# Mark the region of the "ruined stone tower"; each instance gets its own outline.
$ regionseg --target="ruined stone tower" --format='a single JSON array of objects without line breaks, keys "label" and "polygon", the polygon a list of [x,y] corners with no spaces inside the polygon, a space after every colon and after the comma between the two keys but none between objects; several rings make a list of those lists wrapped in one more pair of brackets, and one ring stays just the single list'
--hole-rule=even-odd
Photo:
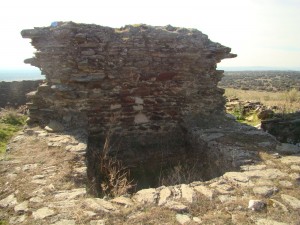
[{"label": "ruined stone tower", "polygon": [[37,28],[22,31],[22,37],[32,39],[32,44],[37,50],[34,58],[25,60],[25,62],[37,67],[46,75],[46,81],[36,92],[29,95],[31,103],[28,104],[31,122],[36,122],[43,126],[47,125],[51,121],[59,122],[67,129],[83,128],[87,130],[90,136],[102,143],[109,131],[118,143],[115,149],[116,154],[130,165],[144,164],[162,161],[175,161],[179,158],[183,158],[187,151],[184,129],[181,124],[186,118],[223,112],[225,101],[223,95],[223,89],[217,88],[217,83],[221,79],[223,71],[216,70],[216,64],[225,58],[231,58],[237,56],[230,53],[231,49],[220,44],[210,41],[206,35],[195,29],[177,28],[169,25],[164,27],[156,27],[145,25],[130,25],[117,29],[95,25],[57,22],[57,26]]},{"label": "ruined stone tower", "polygon": [[206,35],[195,29],[176,28],[171,26],[161,27],[155,27],[144,25],[128,26],[118,29],[93,25],[69,23],[60,23],[55,27],[45,27],[22,31],[23,38],[32,38],[32,44],[37,50],[34,58],[25,60],[25,62],[37,67],[46,75],[46,83],[40,87],[32,98],[32,105],[29,105],[31,120],[41,123],[47,123],[51,120],[59,121],[67,127],[85,127],[91,132],[104,132],[110,125],[112,113],[118,114],[117,124],[119,129],[129,131],[158,132],[166,130],[176,125],[183,116],[193,113],[209,114],[218,111],[222,111],[224,106],[223,91],[216,86],[221,77],[223,72],[216,70],[216,64],[225,58],[235,57],[228,48],[209,40]]}]

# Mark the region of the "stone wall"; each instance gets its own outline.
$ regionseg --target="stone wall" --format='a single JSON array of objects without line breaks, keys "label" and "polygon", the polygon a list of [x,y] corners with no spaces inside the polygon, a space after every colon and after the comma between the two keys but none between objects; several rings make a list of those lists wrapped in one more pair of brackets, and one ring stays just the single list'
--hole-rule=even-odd
[{"label": "stone wall", "polygon": [[37,93],[31,96],[30,113],[31,121],[46,125],[51,119],[62,123],[67,127],[85,127],[92,133],[105,133],[109,129],[114,129],[114,132],[153,133],[167,132],[177,126],[184,117],[193,114],[208,114],[223,111],[224,105],[223,90],[217,87],[217,83],[221,79],[223,72],[216,70],[216,64],[225,58],[231,58],[237,56],[230,53],[230,48],[225,47],[218,43],[211,42],[206,35],[195,29],[177,28],[169,25],[164,27],[156,27],[145,25],[126,26],[119,29],[94,25],[59,22],[57,27],[45,27],[22,31],[23,38],[32,38],[32,44],[37,50],[35,57],[24,61],[39,68],[46,77],[47,83],[39,87]]},{"label": "stone wall", "polygon": [[[100,188],[103,176],[99,159],[104,148],[109,149],[108,154],[115,156],[129,169],[134,180],[138,180],[138,188],[149,187],[157,184],[159,178],[157,175],[168,169],[180,164],[197,165],[197,170],[202,171],[206,163],[198,163],[206,160],[207,143],[201,141],[197,142],[197,147],[191,147],[188,138],[189,128],[185,126],[186,121],[191,121],[195,118],[206,118],[214,120],[210,115],[217,113],[224,113],[225,100],[223,96],[224,90],[216,87],[224,72],[216,70],[216,64],[225,58],[231,58],[237,56],[230,53],[230,48],[225,47],[218,43],[211,42],[206,35],[195,29],[178,28],[170,26],[156,27],[145,25],[126,26],[118,29],[94,25],[67,23],[59,22],[58,26],[38,28],[22,31],[23,38],[32,38],[32,44],[37,50],[35,57],[24,61],[38,67],[46,77],[46,83],[40,86],[37,92],[29,96],[32,103],[28,103],[31,122],[38,122],[41,126],[63,127],[67,129],[83,128],[89,132],[87,155],[87,174],[89,182],[89,187]],[[93,194],[99,195],[102,190],[96,190]]]},{"label": "stone wall", "polygon": [[3,82],[5,81],[0,82],[0,107],[7,107],[5,106],[12,107],[17,107],[21,105],[25,105],[27,101],[26,96],[26,94],[33,91],[37,89],[41,82],[40,80],[29,80],[27,81],[23,81]]}]

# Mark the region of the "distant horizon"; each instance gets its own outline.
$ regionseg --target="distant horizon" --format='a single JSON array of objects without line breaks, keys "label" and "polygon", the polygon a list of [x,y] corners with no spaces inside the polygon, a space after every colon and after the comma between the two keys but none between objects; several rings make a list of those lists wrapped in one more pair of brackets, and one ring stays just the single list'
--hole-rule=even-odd
[{"label": "distant horizon", "polygon": [[[32,67],[22,68],[18,67],[20,68],[0,68],[0,82],[4,81],[5,82],[19,81],[28,80],[41,80],[45,79],[45,76],[41,74],[41,72],[38,68]],[[233,72],[258,71],[256,72],[263,71],[293,71],[298,72],[300,71],[300,67],[272,67],[250,66],[228,67],[223,66],[216,69],[220,70],[224,70],[226,72]]]},{"label": "distant horizon", "polygon": [[268,66],[221,66],[216,68],[219,69],[227,71],[300,71],[300,67],[286,67]]},{"label": "distant horizon", "polygon": [[[246,71],[250,70],[257,71],[266,71],[270,70],[281,71],[300,71],[300,67],[289,67],[269,66],[218,66],[217,67],[218,70],[237,71]],[[3,72],[5,71],[10,72],[26,72],[24,71],[29,72],[31,71],[35,73],[41,73],[40,69],[39,69],[35,67],[15,67],[17,68],[9,67],[0,67],[0,71]]]},{"label": "distant horizon", "polygon": [[0,82],[3,81],[10,82],[14,81],[33,80],[41,80],[45,79],[45,76],[41,74],[41,72],[39,69],[35,68],[12,68],[4,68],[6,69],[0,68]]}]

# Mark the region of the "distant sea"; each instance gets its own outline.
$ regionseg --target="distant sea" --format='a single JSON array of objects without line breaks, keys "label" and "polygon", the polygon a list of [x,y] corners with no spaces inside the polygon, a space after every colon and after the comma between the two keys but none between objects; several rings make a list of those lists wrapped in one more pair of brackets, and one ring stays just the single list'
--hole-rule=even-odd
[{"label": "distant sea", "polygon": [[[41,75],[41,71],[37,69],[1,69],[0,67],[0,82],[3,81],[12,81],[33,80],[40,80],[45,79],[45,75]],[[282,70],[280,71],[289,70],[300,71],[300,67],[294,67],[290,68],[278,67],[219,67],[216,69],[219,69],[227,71],[256,71],[277,70]]]},{"label": "distant sea", "polygon": [[40,74],[42,73],[38,70],[34,70],[24,69],[25,70],[19,69],[14,70],[12,69],[8,69],[10,70],[4,69],[0,69],[0,82],[3,81],[13,81],[32,80],[40,80],[45,79],[45,76]]},{"label": "distant sea", "polygon": [[243,66],[227,67],[229,66],[223,67],[221,66],[216,69],[228,71],[300,71],[300,67],[272,67],[254,66]]}]

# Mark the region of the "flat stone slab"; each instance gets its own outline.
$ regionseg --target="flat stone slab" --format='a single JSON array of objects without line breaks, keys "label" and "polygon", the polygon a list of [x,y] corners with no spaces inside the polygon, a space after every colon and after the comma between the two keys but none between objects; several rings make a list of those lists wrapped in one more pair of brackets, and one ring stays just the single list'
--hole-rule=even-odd
[{"label": "flat stone slab", "polygon": [[52,120],[49,123],[44,129],[49,132],[59,132],[64,130],[64,126],[60,123],[56,121]]},{"label": "flat stone slab", "polygon": [[241,182],[245,183],[249,181],[249,177],[246,175],[240,172],[228,172],[226,173],[222,176],[226,179],[230,179],[229,180]]},{"label": "flat stone slab", "polygon": [[267,166],[263,164],[261,165],[245,165],[240,167],[242,171],[246,171],[261,170],[266,169]]},{"label": "flat stone slab", "polygon": [[165,187],[164,188],[160,190],[159,195],[159,199],[158,204],[159,206],[163,205],[167,203],[167,200],[171,198],[172,193],[170,189],[171,188]]},{"label": "flat stone slab", "polygon": [[282,154],[295,154],[300,153],[300,147],[296,145],[285,143],[281,143],[281,144],[276,146],[276,151]]},{"label": "flat stone slab", "polygon": [[55,212],[47,207],[43,207],[32,213],[32,215],[35,220],[39,219],[43,219],[47,217],[51,216],[55,214]]},{"label": "flat stone slab", "polygon": [[289,177],[293,180],[298,181],[300,181],[300,173],[292,173],[290,175],[289,173]]},{"label": "flat stone slab", "polygon": [[70,145],[66,146],[66,150],[72,152],[78,152],[78,153],[82,152],[86,152],[87,146],[85,143],[80,143],[76,145]]},{"label": "flat stone slab", "polygon": [[296,210],[300,209],[300,200],[296,198],[289,195],[283,194],[281,196],[282,200],[290,206],[295,210]]},{"label": "flat stone slab", "polygon": [[76,223],[76,221],[75,220],[71,220],[64,219],[60,220],[50,225],[75,225]]},{"label": "flat stone slab", "polygon": [[19,216],[14,216],[9,219],[9,224],[21,224],[26,220],[27,216],[26,215],[23,215]]},{"label": "flat stone slab", "polygon": [[90,225],[105,225],[105,220],[91,220],[90,223]]},{"label": "flat stone slab", "polygon": [[224,184],[225,185],[221,185],[216,187],[216,191],[213,193],[217,193],[215,194],[216,196],[219,192],[219,194],[224,194],[226,195],[231,194],[231,195],[235,194],[236,191],[235,190],[232,186]]},{"label": "flat stone slab", "polygon": [[280,181],[278,183],[283,187],[292,187],[293,185],[293,183],[289,181],[285,180]]},{"label": "flat stone slab", "polygon": [[284,212],[288,212],[288,210],[286,206],[280,202],[274,199],[270,199],[270,200],[273,204],[272,203],[273,207],[280,207]]},{"label": "flat stone slab", "polygon": [[282,163],[287,164],[295,164],[300,165],[300,156],[284,156],[286,157],[282,157],[280,160]]},{"label": "flat stone slab", "polygon": [[287,223],[279,222],[274,220],[268,219],[258,219],[255,224],[258,225],[290,225]]},{"label": "flat stone slab", "polygon": [[194,190],[192,188],[185,184],[183,184],[180,186],[182,194],[182,198],[188,202],[191,203],[194,201],[196,196]]},{"label": "flat stone slab", "polygon": [[265,197],[269,197],[275,193],[278,192],[278,188],[274,187],[262,186],[258,187],[254,187],[253,189],[253,193],[257,195],[260,195]]},{"label": "flat stone slab", "polygon": [[288,174],[283,172],[278,169],[264,169],[266,170],[261,170],[258,172],[254,170],[255,171],[247,171],[243,172],[244,174],[250,178],[260,178],[272,180],[274,179],[286,177],[288,176]]},{"label": "flat stone slab", "polygon": [[122,196],[118,197],[117,197],[111,200],[111,202],[121,205],[127,206],[131,206],[134,205],[134,202],[129,198]]},{"label": "flat stone slab", "polygon": [[17,174],[13,173],[9,173],[11,174],[7,174],[6,178],[7,176],[7,179],[11,180],[15,180],[17,178]]},{"label": "flat stone slab", "polygon": [[185,205],[181,203],[174,201],[169,201],[163,206],[167,208],[168,208],[177,212],[182,212],[180,213],[188,211],[188,207]]},{"label": "flat stone slab", "polygon": [[24,171],[33,170],[37,168],[38,166],[38,164],[27,164],[23,166],[22,169]]},{"label": "flat stone slab", "polygon": [[53,196],[58,200],[70,200],[78,198],[84,196],[86,193],[86,189],[84,188],[77,188],[79,189],[75,189],[63,191],[58,192]]},{"label": "flat stone slab", "polygon": [[27,212],[28,210],[28,201],[25,201],[19,204],[14,207],[14,211],[19,213],[22,212]]},{"label": "flat stone slab", "polygon": [[290,169],[291,167],[291,171],[292,170],[300,172],[300,166],[298,165],[291,165]]},{"label": "flat stone slab", "polygon": [[261,180],[257,180],[255,183],[255,186],[274,186],[274,182],[271,180],[259,179]]},{"label": "flat stone slab", "polygon": [[182,224],[186,224],[190,222],[191,220],[189,216],[182,214],[176,214],[176,219],[178,223],[184,225]]},{"label": "flat stone slab", "polygon": [[206,133],[202,135],[201,134],[201,139],[202,139],[209,142],[210,141],[215,140],[213,139],[217,139],[224,136],[224,134],[222,133]]},{"label": "flat stone slab", "polygon": [[218,197],[221,202],[224,203],[229,203],[233,202],[237,200],[237,197],[236,196],[226,195],[219,195]]},{"label": "flat stone slab", "polygon": [[47,181],[48,180],[39,179],[35,179],[30,182],[36,184],[41,185],[46,185]]},{"label": "flat stone slab", "polygon": [[148,204],[154,204],[156,203],[158,198],[158,194],[154,188],[150,188],[148,189],[144,189],[139,191],[133,196],[133,200],[139,202],[139,203]]},{"label": "flat stone slab", "polygon": [[36,203],[44,202],[43,201],[43,199],[39,197],[33,197],[29,199],[29,202]]},{"label": "flat stone slab", "polygon": [[0,207],[4,208],[8,207],[12,207],[16,205],[17,204],[17,200],[14,194],[12,194],[8,196],[0,201]]},{"label": "flat stone slab", "polygon": [[83,201],[83,205],[89,209],[93,211],[100,212],[105,212],[110,213],[117,212],[118,210],[113,204],[105,200],[98,198],[88,198]]},{"label": "flat stone slab", "polygon": [[208,188],[208,187],[200,185],[201,186],[195,186],[194,189],[196,191],[203,195],[207,198],[211,200],[213,199],[213,198],[216,194],[217,193],[213,190]]},{"label": "flat stone slab", "polygon": [[75,206],[79,204],[79,200],[66,200],[64,201],[59,201],[53,202],[49,202],[48,207],[51,208],[57,209],[59,211],[68,210],[74,208]]}]

